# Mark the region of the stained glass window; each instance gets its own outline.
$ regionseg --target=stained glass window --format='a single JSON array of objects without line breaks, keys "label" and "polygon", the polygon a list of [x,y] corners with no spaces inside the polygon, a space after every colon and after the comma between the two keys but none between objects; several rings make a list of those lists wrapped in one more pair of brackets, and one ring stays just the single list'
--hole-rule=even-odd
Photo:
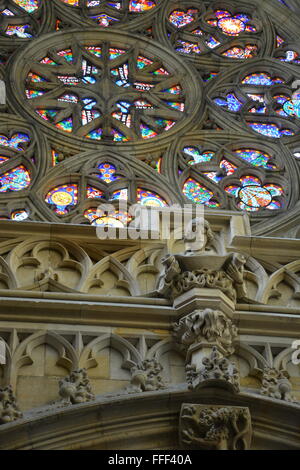
[{"label": "stained glass window", "polygon": [[[117,142],[152,138],[170,130],[182,119],[185,109],[184,86],[173,77],[174,67],[160,60],[150,52],[144,55],[137,44],[130,48],[106,47],[100,40],[94,45],[86,45],[82,40],[78,45],[76,55],[72,47],[45,52],[36,62],[40,71],[30,70],[27,74],[27,87],[24,93],[38,117],[62,131],[95,140],[113,140]],[[102,96],[103,86],[111,97],[120,95],[114,87],[124,88],[121,99],[111,99],[111,111],[109,117]],[[103,66],[110,79],[103,78]],[[138,51],[134,64],[130,57]],[[80,72],[78,72],[78,59],[80,63]],[[178,95],[176,100],[172,99],[174,94]],[[49,97],[53,105],[49,106]],[[64,72],[68,69],[69,73]]]},{"label": "stained glass window", "polygon": [[[254,219],[294,207],[299,184],[291,188],[290,182],[299,172],[300,151],[297,142],[300,130],[300,92],[295,84],[300,60],[300,51],[291,21],[286,24],[268,10],[262,1],[259,10],[253,4],[190,1],[177,3],[170,0],[5,0],[0,8],[1,36],[0,67],[7,80],[7,113],[0,122],[0,181],[1,205],[9,204],[9,210],[0,212],[3,219],[20,221],[30,219],[125,227],[130,219],[129,214],[117,208],[121,201],[160,208],[177,203],[203,204],[210,210],[217,208],[245,211]],[[97,214],[97,206],[107,203],[115,207],[115,212],[104,216]],[[282,9],[294,5],[294,1],[274,1]],[[18,205],[10,204],[13,199],[18,200]],[[39,210],[33,208],[36,201]]]}]

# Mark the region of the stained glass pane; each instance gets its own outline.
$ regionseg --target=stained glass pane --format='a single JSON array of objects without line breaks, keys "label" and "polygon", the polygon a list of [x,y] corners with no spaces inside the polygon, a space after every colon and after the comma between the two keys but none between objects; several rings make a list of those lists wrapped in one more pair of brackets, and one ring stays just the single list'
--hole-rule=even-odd
[{"label": "stained glass pane", "polygon": [[235,151],[236,155],[251,164],[258,167],[262,167],[268,169],[275,169],[276,165],[268,163],[271,157],[267,153],[252,149],[239,149]]},{"label": "stained glass pane", "polygon": [[21,221],[28,219],[29,215],[27,211],[25,210],[18,210],[13,212],[12,211],[11,218],[12,220]]},{"label": "stained glass pane", "polygon": [[213,193],[204,186],[199,183],[192,178],[189,178],[184,184],[183,189],[183,193],[190,199],[194,202],[197,203],[204,204],[209,203],[210,199],[213,197]]},{"label": "stained glass pane", "polygon": [[149,0],[130,0],[129,3],[129,11],[133,13],[142,13],[147,11],[150,10],[156,6],[156,5],[155,1]]},{"label": "stained glass pane", "polygon": [[98,189],[91,186],[88,186],[87,189],[87,198],[93,199],[98,198],[102,198],[103,196],[103,192],[99,190]]},{"label": "stained glass pane", "polygon": [[40,5],[41,1],[42,0],[13,0],[13,2],[29,13],[32,13],[38,9]]},{"label": "stained glass pane", "polygon": [[210,161],[216,153],[208,151],[201,153],[197,148],[193,147],[183,147],[183,152],[188,155],[193,157],[193,160],[190,160],[188,163],[192,165],[193,164]]},{"label": "stained glass pane", "polygon": [[111,182],[116,180],[120,178],[120,177],[115,175],[116,171],[116,167],[113,165],[109,163],[102,163],[100,164],[99,164],[98,168],[100,172],[100,176],[99,173],[97,176],[101,179],[107,183],[111,183]]},{"label": "stained glass pane", "polygon": [[1,175],[0,176],[0,192],[17,191],[21,191],[19,190],[26,189],[30,184],[31,180],[29,171],[22,165],[21,165]]},{"label": "stained glass pane", "polygon": [[189,9],[185,12],[182,10],[175,10],[170,14],[169,19],[170,23],[171,23],[178,28],[181,28],[187,25],[195,20],[195,16],[197,15],[198,11],[197,9]]},{"label": "stained glass pane", "polygon": [[111,212],[107,215],[102,215],[100,211],[95,208],[90,208],[84,212],[84,217],[88,219],[91,225],[104,226],[118,228],[122,228],[126,226],[132,218],[127,212],[115,210],[114,212]]},{"label": "stained glass pane", "polygon": [[29,136],[27,134],[23,133],[16,133],[10,138],[7,137],[3,135],[0,135],[0,145],[5,147],[9,147],[15,150],[22,151],[23,151],[25,147],[29,144],[30,140]]},{"label": "stained glass pane", "polygon": [[123,188],[119,190],[113,192],[112,197],[112,199],[116,199],[127,200],[128,198],[128,190],[127,188]]},{"label": "stained glass pane", "polygon": [[290,136],[294,135],[294,131],[293,131],[289,129],[279,129],[279,127],[274,123],[254,123],[248,123],[248,125],[255,131],[266,136],[274,138],[279,138],[285,135]]},{"label": "stained glass pane", "polygon": [[280,78],[273,78],[268,74],[264,72],[260,73],[253,73],[247,76],[242,80],[242,84],[250,84],[258,86],[271,86],[275,84],[282,83],[284,83],[284,80]]},{"label": "stained glass pane", "polygon": [[75,206],[78,202],[78,186],[75,184],[66,184],[64,185],[58,186],[47,193],[45,200],[47,203],[55,206],[54,210],[57,215],[64,215],[68,213],[70,206]]},{"label": "stained glass pane", "polygon": [[148,206],[159,207],[163,207],[168,205],[166,201],[160,196],[156,193],[152,191],[146,190],[138,187],[137,192],[137,200],[141,205]]}]

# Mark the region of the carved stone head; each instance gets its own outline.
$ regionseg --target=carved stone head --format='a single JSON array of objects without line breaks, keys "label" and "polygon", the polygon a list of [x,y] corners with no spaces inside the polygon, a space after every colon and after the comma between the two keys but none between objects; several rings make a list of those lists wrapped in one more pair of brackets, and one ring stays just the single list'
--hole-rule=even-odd
[{"label": "carved stone head", "polygon": [[210,245],[214,239],[214,235],[211,229],[209,222],[202,218],[195,218],[188,223],[184,236],[185,252],[186,255],[199,254],[207,249]]}]

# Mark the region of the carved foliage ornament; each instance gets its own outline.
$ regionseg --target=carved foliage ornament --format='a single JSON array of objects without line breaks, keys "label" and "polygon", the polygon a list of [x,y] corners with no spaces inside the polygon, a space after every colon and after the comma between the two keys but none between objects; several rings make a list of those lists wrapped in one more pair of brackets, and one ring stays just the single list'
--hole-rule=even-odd
[{"label": "carved foliage ornament", "polygon": [[11,386],[7,386],[7,387],[0,389],[0,424],[4,424],[9,423],[18,419],[22,418],[22,414],[18,408]]},{"label": "carved foliage ornament", "polygon": [[73,371],[72,371],[70,375],[59,381],[59,393],[62,398],[62,400],[68,403],[75,404],[91,401],[95,398],[92,392],[91,388],[87,374],[86,369],[78,369]]},{"label": "carved foliage ornament", "polygon": [[137,393],[141,392],[154,391],[166,388],[166,385],[163,380],[161,374],[163,367],[154,359],[146,359],[139,365],[131,367],[131,372],[132,376],[130,385],[126,389],[126,393]]},{"label": "carved foliage ornament", "polygon": [[181,446],[195,449],[212,450],[244,450],[249,449],[251,441],[251,416],[248,408],[236,407],[214,406],[191,404],[183,404],[181,409],[180,422],[180,440]]},{"label": "carved foliage ornament", "polygon": [[218,352],[217,348],[213,346],[210,356],[202,358],[202,366],[198,371],[195,364],[188,364],[186,367],[186,377],[190,389],[195,389],[212,386],[228,389],[234,393],[238,393],[240,389],[238,371],[234,364],[232,363]]},{"label": "carved foliage ornament", "polygon": [[261,394],[273,398],[290,402],[296,401],[291,394],[292,389],[292,385],[289,379],[289,375],[287,371],[283,370],[279,370],[273,367],[265,367],[263,371]]}]

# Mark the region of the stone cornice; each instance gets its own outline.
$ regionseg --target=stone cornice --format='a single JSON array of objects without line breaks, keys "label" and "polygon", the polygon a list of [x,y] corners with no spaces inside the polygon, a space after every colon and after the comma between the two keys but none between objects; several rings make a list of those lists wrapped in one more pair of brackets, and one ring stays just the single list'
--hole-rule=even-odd
[{"label": "stone cornice", "polygon": [[[172,307],[170,301],[163,299],[140,297],[121,297],[91,296],[86,294],[18,291],[2,291],[0,297],[0,322],[35,322],[51,324],[65,324],[130,327],[135,328],[149,328],[170,330],[172,323],[179,317],[179,312]],[[238,304],[233,318],[239,329],[240,334],[252,335],[264,333],[264,335],[275,336],[296,337],[298,328],[300,329],[300,309],[283,307],[245,304]]]}]

